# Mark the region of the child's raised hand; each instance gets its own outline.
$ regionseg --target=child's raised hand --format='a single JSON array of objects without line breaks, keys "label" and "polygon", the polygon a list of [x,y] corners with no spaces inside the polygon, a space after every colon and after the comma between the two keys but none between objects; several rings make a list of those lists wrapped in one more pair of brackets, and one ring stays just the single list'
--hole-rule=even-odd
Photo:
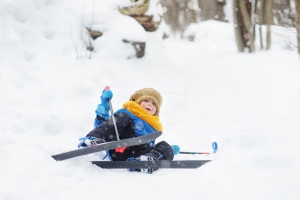
[{"label": "child's raised hand", "polygon": [[112,91],[110,90],[103,90],[102,95],[100,98],[101,98],[102,103],[108,103],[109,99],[112,99],[113,95]]}]

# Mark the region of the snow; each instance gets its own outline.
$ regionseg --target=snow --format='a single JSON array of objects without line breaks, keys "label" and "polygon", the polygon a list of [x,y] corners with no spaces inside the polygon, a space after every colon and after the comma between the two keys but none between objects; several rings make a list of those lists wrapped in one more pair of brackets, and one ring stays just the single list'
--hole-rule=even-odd
[{"label": "snow", "polygon": [[[145,33],[133,19],[116,13],[118,1],[83,1],[25,0],[21,1],[8,0],[0,2],[0,89],[1,93],[0,108],[0,159],[0,200],[80,199],[87,198],[112,199],[151,199],[254,200],[283,200],[300,200],[300,162],[298,154],[300,149],[300,77],[299,58],[295,49],[284,38],[286,33],[292,38],[290,32],[283,29],[278,35],[278,26],[272,37],[272,49],[268,51],[260,50],[257,44],[255,54],[238,53],[235,45],[233,25],[220,22],[208,21],[195,26],[197,36],[194,42],[169,38],[164,41],[160,39],[159,33]],[[179,145],[182,151],[212,151],[211,142],[218,142],[219,152],[211,155],[177,155],[174,159],[213,159],[198,169],[181,170],[177,169],[162,169],[150,175],[142,173],[131,173],[125,170],[104,170],[90,164],[90,160],[98,159],[96,155],[89,155],[58,162],[52,159],[51,155],[75,149],[79,138],[85,136],[93,127],[94,114],[102,90],[106,84],[110,86],[114,94],[112,102],[114,110],[118,110],[134,91],[146,87],[152,87],[160,91],[164,99],[160,117],[164,128],[163,134],[157,141],[164,140],[171,144]],[[98,53],[89,54],[83,47],[84,27],[94,23],[95,27],[102,28],[105,34],[94,43]],[[146,56],[141,59],[133,58],[134,51],[130,45],[120,42],[126,34],[127,39],[137,38],[146,41]]]}]

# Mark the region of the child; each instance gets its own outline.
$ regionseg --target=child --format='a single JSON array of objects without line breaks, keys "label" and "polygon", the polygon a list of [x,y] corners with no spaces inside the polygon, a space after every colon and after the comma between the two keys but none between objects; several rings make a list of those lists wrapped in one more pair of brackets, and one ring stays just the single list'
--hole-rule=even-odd
[{"label": "child", "polygon": [[[156,131],[162,131],[162,125],[159,120],[159,113],[162,102],[162,98],[159,92],[151,88],[144,88],[135,92],[130,96],[129,101],[123,104],[123,108],[114,113],[115,120],[120,140],[149,134]],[[93,130],[89,132],[85,140],[80,143],[79,146],[90,146],[91,142],[102,143],[117,140],[114,124],[112,118],[108,119],[110,107],[109,106],[109,99],[111,99],[113,95],[111,90],[103,90],[101,98],[101,104],[99,104],[96,110],[96,116]],[[150,142],[150,143],[127,147],[123,153],[117,152],[114,150],[109,150],[108,153],[109,158],[114,161],[125,161],[131,159],[154,160],[173,160],[174,156],[172,147],[165,141],[160,142],[154,145],[155,141]]]}]

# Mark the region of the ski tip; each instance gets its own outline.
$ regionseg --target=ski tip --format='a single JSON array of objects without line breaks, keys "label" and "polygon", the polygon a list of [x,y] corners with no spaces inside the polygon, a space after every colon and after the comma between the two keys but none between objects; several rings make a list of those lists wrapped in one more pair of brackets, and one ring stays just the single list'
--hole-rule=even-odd
[{"label": "ski tip", "polygon": [[56,161],[58,162],[59,161],[64,160],[60,157],[62,156],[56,155],[52,155],[51,157]]},{"label": "ski tip", "polygon": [[51,156],[54,160],[59,161],[55,155],[54,155],[52,156]]}]

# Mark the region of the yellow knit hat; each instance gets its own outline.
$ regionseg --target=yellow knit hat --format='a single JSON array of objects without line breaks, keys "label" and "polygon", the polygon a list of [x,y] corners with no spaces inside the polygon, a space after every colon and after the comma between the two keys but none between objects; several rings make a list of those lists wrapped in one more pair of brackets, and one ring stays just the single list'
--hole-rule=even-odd
[{"label": "yellow knit hat", "polygon": [[135,93],[131,95],[129,101],[134,101],[139,104],[143,101],[147,99],[150,99],[155,103],[156,107],[156,113],[153,115],[159,115],[160,108],[162,104],[162,97],[158,91],[152,88],[145,88],[140,90],[139,90],[135,92]]}]

